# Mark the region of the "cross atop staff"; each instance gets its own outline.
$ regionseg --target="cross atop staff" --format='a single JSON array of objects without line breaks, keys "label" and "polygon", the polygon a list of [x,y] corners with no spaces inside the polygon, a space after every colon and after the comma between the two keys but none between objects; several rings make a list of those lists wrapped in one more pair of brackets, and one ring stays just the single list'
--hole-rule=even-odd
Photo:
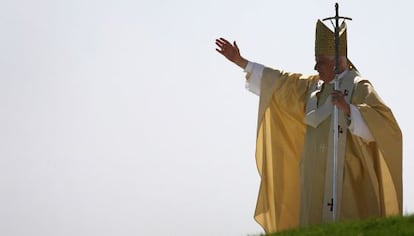
[{"label": "cross atop staff", "polygon": [[330,20],[332,24],[332,20],[335,20],[334,28],[335,40],[335,74],[339,74],[339,51],[339,30],[340,28],[339,19],[348,20],[352,20],[352,18],[347,17],[339,16],[339,7],[338,3],[335,3],[335,16],[331,17],[325,18],[322,20],[325,21]]},{"label": "cross atop staff", "polygon": [[[333,221],[336,221],[337,215],[337,178],[338,172],[337,168],[338,158],[338,137],[339,133],[338,116],[338,109],[335,105],[333,114],[334,116],[334,125],[333,123],[334,131],[333,164],[332,198],[328,205],[332,214]],[[339,7],[337,2],[335,5],[335,11],[336,13],[334,17],[323,18],[323,21],[330,20],[330,21],[335,20],[334,28],[335,50],[335,65],[334,70],[335,74],[334,85],[334,89],[338,91],[339,83],[339,77],[338,79],[339,71],[339,32],[340,28],[339,19],[343,19],[343,21],[348,20],[353,20],[348,17],[339,16]]]}]

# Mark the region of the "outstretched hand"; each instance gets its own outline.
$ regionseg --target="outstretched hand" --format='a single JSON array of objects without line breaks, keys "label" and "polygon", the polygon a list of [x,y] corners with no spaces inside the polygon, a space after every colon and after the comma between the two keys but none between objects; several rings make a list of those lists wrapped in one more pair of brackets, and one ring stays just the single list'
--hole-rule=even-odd
[{"label": "outstretched hand", "polygon": [[216,44],[218,48],[216,48],[216,51],[223,55],[225,57],[232,62],[243,68],[247,65],[247,60],[246,60],[240,55],[240,51],[235,41],[234,41],[232,45],[230,42],[223,38],[218,38],[220,39],[216,39]]}]

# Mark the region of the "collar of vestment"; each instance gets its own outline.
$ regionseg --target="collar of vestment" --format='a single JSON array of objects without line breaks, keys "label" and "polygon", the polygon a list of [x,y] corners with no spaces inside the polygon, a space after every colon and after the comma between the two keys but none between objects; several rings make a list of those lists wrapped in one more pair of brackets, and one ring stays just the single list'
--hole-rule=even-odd
[{"label": "collar of vestment", "polygon": [[[338,75],[338,80],[340,80],[346,76],[348,74],[349,70],[350,69],[347,69],[345,70],[341,73]],[[335,81],[333,80],[332,79],[329,83],[333,85]]]},{"label": "collar of vestment", "polygon": [[[318,108],[318,93],[320,93],[322,89],[324,82],[320,80],[311,88],[306,107],[305,119],[304,120],[306,124],[311,126],[315,128],[319,126],[320,123],[330,116],[333,110],[333,106],[331,100],[331,95],[329,95],[324,104],[321,104]],[[346,70],[338,75],[339,83],[339,88],[338,90],[342,91],[345,96],[346,100],[349,104],[351,96],[350,92],[352,92],[354,84],[354,79],[351,78],[347,79],[343,79],[353,75],[350,70]],[[328,83],[333,85],[334,81],[333,80]]]}]

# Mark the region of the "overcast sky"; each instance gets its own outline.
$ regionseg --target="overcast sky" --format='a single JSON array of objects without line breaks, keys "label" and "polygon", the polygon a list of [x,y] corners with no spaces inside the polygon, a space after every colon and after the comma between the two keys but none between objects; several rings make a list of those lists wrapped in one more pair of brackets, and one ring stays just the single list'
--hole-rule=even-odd
[{"label": "overcast sky", "polygon": [[[0,236],[52,236],[187,235],[249,235],[263,232],[253,219],[259,184],[259,178],[254,159],[258,98],[244,89],[244,73],[215,52],[214,38],[223,37],[237,41],[243,55],[248,59],[276,68],[307,74],[313,74],[315,24],[317,19],[334,15],[334,1],[322,0],[259,1],[121,0],[0,0]],[[414,7],[413,1],[378,1],[340,0],[340,14],[354,18],[348,25],[349,56],[365,78],[369,79],[385,102],[391,107],[404,135],[404,213],[414,213],[414,186],[409,181],[414,179],[414,127],[412,123],[412,73],[414,53],[411,12]]]}]

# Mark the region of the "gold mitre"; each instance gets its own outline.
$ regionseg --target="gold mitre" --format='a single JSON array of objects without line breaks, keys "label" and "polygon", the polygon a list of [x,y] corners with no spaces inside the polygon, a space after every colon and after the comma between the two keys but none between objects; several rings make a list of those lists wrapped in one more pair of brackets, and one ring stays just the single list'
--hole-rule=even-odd
[{"label": "gold mitre", "polygon": [[[322,21],[318,20],[316,26],[315,49],[315,55],[335,56],[335,35]],[[339,28],[339,46],[338,50],[339,56],[347,56],[347,27],[344,21]],[[351,70],[352,69],[358,70],[357,69],[348,58],[348,64]]]},{"label": "gold mitre", "polygon": [[[335,35],[322,21],[318,20],[316,26],[315,49],[315,55],[335,56]],[[339,56],[347,56],[347,34],[346,25],[344,21],[340,26],[339,33]]]}]

